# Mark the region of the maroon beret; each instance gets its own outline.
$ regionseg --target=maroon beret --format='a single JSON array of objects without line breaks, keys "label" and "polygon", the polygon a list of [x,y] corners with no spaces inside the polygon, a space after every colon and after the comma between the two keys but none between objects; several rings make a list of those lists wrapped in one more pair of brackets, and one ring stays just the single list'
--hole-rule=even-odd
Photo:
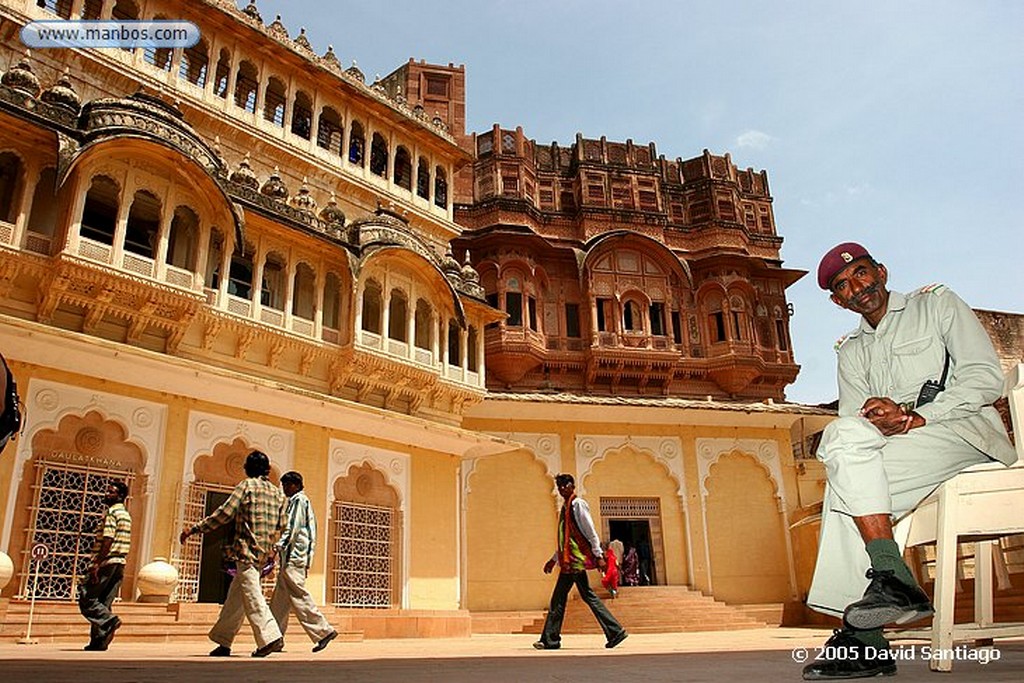
[{"label": "maroon beret", "polygon": [[819,264],[817,274],[817,279],[820,289],[830,290],[831,281],[842,269],[855,260],[862,258],[871,258],[869,252],[859,244],[851,242],[847,242],[835,246],[824,255]]}]

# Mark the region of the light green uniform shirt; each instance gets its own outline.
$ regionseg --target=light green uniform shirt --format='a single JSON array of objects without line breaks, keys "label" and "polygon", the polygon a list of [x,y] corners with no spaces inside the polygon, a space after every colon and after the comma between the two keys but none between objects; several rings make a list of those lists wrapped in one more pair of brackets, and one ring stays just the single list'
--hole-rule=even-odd
[{"label": "light green uniform shirt", "polygon": [[869,397],[888,397],[898,403],[914,401],[926,380],[940,380],[947,349],[951,358],[945,388],[933,402],[915,409],[929,424],[942,423],[983,453],[1006,464],[1016,462],[1016,455],[997,412],[991,405],[1002,393],[1003,375],[989,337],[974,313],[957,295],[943,285],[930,285],[907,295],[890,291],[887,312],[875,329],[864,320],[838,347],[839,416],[855,416]]}]

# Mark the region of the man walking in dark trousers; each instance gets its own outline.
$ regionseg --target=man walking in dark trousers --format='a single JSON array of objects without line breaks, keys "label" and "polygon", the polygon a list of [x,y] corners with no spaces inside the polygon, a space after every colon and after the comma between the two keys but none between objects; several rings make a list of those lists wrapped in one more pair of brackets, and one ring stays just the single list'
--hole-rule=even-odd
[{"label": "man walking in dark trousers", "polygon": [[606,567],[606,562],[587,503],[575,495],[574,478],[568,474],[560,474],[554,477],[558,491],[565,501],[562,507],[558,527],[558,549],[544,567],[544,573],[551,573],[557,563],[561,571],[552,594],[549,610],[541,637],[533,646],[537,649],[559,649],[561,642],[560,633],[569,591],[574,584],[581,597],[590,608],[604,632],[607,648],[613,648],[627,638],[627,633],[605,606],[589,585],[587,569],[598,567],[603,573]]},{"label": "man walking in dark trousers", "polygon": [[123,580],[126,557],[130,549],[132,520],[124,504],[128,494],[128,486],[122,481],[113,481],[107,486],[103,499],[108,508],[98,529],[86,580],[80,587],[79,600],[80,611],[91,623],[90,643],[82,649],[89,651],[106,651],[121,623],[120,618],[112,614],[111,607]]}]

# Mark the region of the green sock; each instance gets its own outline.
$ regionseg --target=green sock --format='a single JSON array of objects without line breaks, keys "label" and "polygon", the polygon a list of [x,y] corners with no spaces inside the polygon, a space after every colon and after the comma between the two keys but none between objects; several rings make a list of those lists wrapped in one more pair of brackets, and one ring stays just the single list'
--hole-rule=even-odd
[{"label": "green sock", "polygon": [[863,630],[854,630],[850,631],[851,635],[862,643],[869,646],[880,649],[888,647],[888,641],[884,638],[882,629]]},{"label": "green sock", "polygon": [[891,539],[877,539],[866,543],[866,550],[869,556],[872,568],[878,570],[892,570],[896,578],[909,586],[918,586],[916,581],[903,559],[896,542]]}]

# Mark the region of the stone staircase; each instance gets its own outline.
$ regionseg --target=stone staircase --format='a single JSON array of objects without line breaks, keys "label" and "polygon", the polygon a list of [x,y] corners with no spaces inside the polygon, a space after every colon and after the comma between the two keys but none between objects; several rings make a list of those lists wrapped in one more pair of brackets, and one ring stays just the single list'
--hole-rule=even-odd
[{"label": "stone staircase", "polygon": [[[630,633],[659,633],[767,628],[768,622],[746,613],[741,609],[713,599],[685,586],[643,586],[639,587],[620,587],[617,598],[613,600],[604,589],[594,589],[621,623]],[[589,609],[573,588],[567,607],[562,634],[601,633],[600,628]],[[541,615],[517,633],[540,633],[545,619]]]},{"label": "stone staircase", "polygon": [[[114,605],[114,611],[123,621],[116,637],[117,641],[158,643],[181,642],[208,642],[207,633],[219,614],[220,604],[150,604],[121,602]],[[34,611],[30,636],[40,642],[55,643],[88,643],[89,624],[81,615],[76,604],[63,602],[37,602]],[[0,600],[0,642],[16,642],[26,635],[30,606],[27,602]],[[239,649],[255,647],[251,631],[244,621],[236,642]],[[339,630],[339,641],[362,641],[363,632]],[[304,645],[307,638],[293,618],[288,630],[289,636],[300,637]],[[332,618],[332,608],[326,608],[323,613],[333,625],[342,621]]]}]

